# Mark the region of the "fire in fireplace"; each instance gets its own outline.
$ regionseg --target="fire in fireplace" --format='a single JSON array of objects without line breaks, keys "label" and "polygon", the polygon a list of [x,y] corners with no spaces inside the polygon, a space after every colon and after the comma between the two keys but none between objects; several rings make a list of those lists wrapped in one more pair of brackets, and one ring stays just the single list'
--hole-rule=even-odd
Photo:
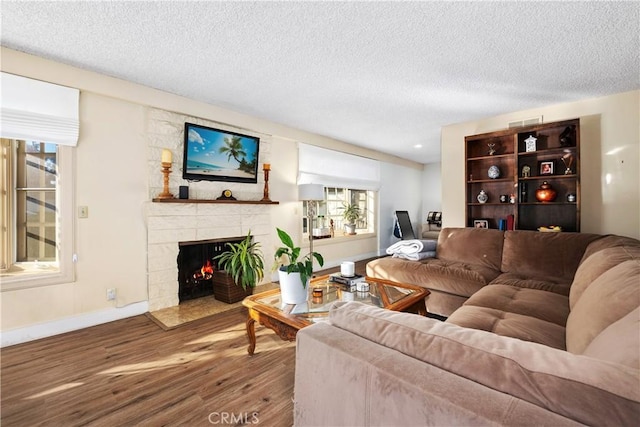
[{"label": "fire in fireplace", "polygon": [[216,239],[201,241],[180,242],[177,260],[178,268],[178,277],[179,289],[178,294],[180,303],[181,302],[206,296],[213,295],[213,273],[218,268],[214,259],[217,256],[227,251],[226,243],[236,243],[242,241],[244,237],[232,237],[234,238]]}]

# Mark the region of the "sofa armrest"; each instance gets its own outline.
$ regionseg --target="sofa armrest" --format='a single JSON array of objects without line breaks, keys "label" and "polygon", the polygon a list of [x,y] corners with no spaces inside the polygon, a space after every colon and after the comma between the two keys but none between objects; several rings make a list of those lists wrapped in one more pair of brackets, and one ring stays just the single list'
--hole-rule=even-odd
[{"label": "sofa armrest", "polygon": [[431,426],[462,425],[575,426],[579,423],[515,397],[489,388],[463,377],[446,371],[326,323],[318,323],[299,331],[297,335],[294,411],[294,426]]},{"label": "sofa armrest", "polygon": [[633,424],[640,414],[639,371],[622,365],[618,365],[529,342],[497,335],[489,332],[464,328],[415,315],[384,310],[359,303],[340,303],[331,310],[330,320],[333,325],[366,339],[497,391],[508,394],[540,407],[586,424],[597,425],[624,425]]},{"label": "sofa armrest", "polygon": [[505,394],[378,344],[326,323],[318,323],[299,331],[297,335],[294,411],[294,426],[429,426],[462,425],[576,426],[581,424],[515,397]]}]

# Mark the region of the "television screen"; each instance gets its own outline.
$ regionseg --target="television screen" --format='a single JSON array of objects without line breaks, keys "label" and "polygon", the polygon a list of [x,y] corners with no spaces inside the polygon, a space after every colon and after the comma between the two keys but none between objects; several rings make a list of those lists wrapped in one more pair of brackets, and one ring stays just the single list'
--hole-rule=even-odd
[{"label": "television screen", "polygon": [[257,183],[259,143],[259,138],[229,131],[211,128],[190,123],[185,123],[183,169],[183,178],[189,180],[202,180],[253,183]]}]

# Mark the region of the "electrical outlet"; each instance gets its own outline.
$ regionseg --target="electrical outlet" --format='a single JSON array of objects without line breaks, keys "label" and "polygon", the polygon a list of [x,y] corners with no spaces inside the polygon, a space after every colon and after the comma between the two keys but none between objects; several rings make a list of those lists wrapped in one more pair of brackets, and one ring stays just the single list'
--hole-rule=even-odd
[{"label": "electrical outlet", "polygon": [[78,209],[78,217],[81,218],[88,218],[88,207],[86,206],[79,206]]},{"label": "electrical outlet", "polygon": [[114,288],[108,288],[106,292],[107,300],[111,301],[116,299],[116,289]]}]

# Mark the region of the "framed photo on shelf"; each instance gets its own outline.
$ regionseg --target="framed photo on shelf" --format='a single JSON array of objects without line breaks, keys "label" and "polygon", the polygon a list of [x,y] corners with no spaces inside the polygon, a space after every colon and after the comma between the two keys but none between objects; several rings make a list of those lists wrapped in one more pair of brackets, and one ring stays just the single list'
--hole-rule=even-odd
[{"label": "framed photo on shelf", "polygon": [[485,229],[489,228],[488,224],[488,220],[482,219],[477,219],[473,221],[474,227],[475,228],[485,228]]},{"label": "framed photo on shelf", "polygon": [[539,175],[553,175],[555,172],[555,163],[552,161],[542,161],[540,162],[539,163]]}]

